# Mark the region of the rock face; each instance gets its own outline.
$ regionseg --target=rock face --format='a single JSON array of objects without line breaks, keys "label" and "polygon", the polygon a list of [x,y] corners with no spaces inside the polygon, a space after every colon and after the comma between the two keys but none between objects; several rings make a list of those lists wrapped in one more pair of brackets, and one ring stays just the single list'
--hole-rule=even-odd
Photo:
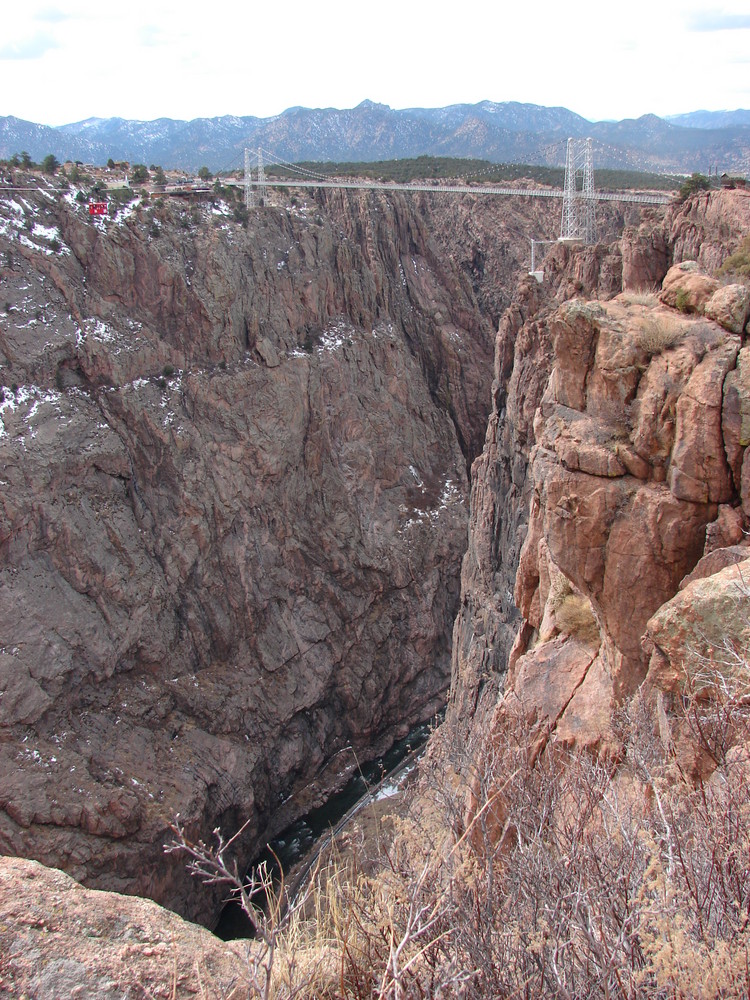
[{"label": "rock face", "polygon": [[698,194],[671,208],[666,215],[655,212],[645,213],[643,220],[625,229],[622,240],[622,258],[623,288],[627,290],[654,290],[659,287],[671,265],[686,262],[696,262],[704,273],[710,275],[736,250],[750,227],[750,192],[722,190]]},{"label": "rock face", "polygon": [[705,666],[710,662],[730,686],[736,680],[746,684],[740,664],[750,641],[750,620],[746,612],[750,605],[750,548],[746,547],[732,554],[735,561],[729,565],[705,568],[706,574],[691,580],[649,620],[643,640],[644,649],[649,655],[648,684],[671,694],[680,693],[689,685],[700,687],[709,681]]},{"label": "rock face", "polygon": [[54,1000],[80,997],[89,1000],[115,1000],[135,996],[170,997],[180,1000],[207,995],[238,998],[247,994],[245,943],[224,944],[203,928],[187,922],[150,901],[84,888],[64,873],[25,859],[0,857],[0,991],[4,996]]},{"label": "rock face", "polygon": [[532,278],[523,279],[511,304],[501,321],[496,342],[492,404],[484,450],[472,467],[471,513],[468,548],[462,569],[462,598],[454,632],[452,691],[448,709],[454,719],[472,719],[485,684],[503,675],[522,620],[513,596],[521,549],[527,534],[531,493],[530,456],[534,442],[536,417],[551,374],[553,357],[553,336],[548,317],[560,303],[580,295],[609,297],[620,292],[622,285],[622,257],[618,244],[607,247],[554,247],[544,261],[545,278],[542,287]]},{"label": "rock face", "polygon": [[[363,757],[373,755],[444,701],[466,526],[467,465],[482,446],[491,373],[492,311],[503,307],[498,288],[484,279],[477,255],[445,250],[458,219],[440,210],[419,214],[404,199],[338,195],[252,214],[247,228],[232,221],[231,205],[133,207],[94,223],[73,196],[47,192],[1,203],[0,250],[5,308],[0,319],[2,497],[0,519],[0,850],[59,866],[90,886],[142,894],[208,923],[217,917],[217,898],[189,879],[180,860],[161,853],[171,818],[179,811],[189,836],[204,836],[217,825],[230,832],[250,819],[239,853],[249,859],[264,841],[319,800]],[[482,233],[463,243],[480,247]]]},{"label": "rock face", "polygon": [[[736,576],[744,559],[750,477],[746,473],[748,389],[743,341],[737,329],[746,289],[735,287],[729,295],[696,263],[672,268],[662,296],[624,293],[612,297],[608,278],[593,293],[600,301],[569,300],[570,277],[541,290],[523,282],[497,336],[493,409],[483,454],[474,464],[469,548],[462,571],[462,602],[455,628],[450,715],[487,735],[498,698],[517,697],[530,720],[541,721],[563,743],[607,749],[612,740],[613,708],[649,677],[672,676],[690,639],[690,600],[700,601],[700,621],[727,614],[723,577]],[[665,276],[668,264],[692,246],[687,226],[704,235],[704,257],[719,264],[742,235],[732,224],[745,224],[749,201],[723,192],[674,209],[661,224],[647,217],[639,231],[627,230],[622,243],[624,286],[645,274]],[[722,211],[725,229],[722,253],[708,253]],[[689,283],[695,300],[688,312],[677,292]],[[723,294],[724,307],[709,308]],[[656,246],[656,260],[645,250]]]}]

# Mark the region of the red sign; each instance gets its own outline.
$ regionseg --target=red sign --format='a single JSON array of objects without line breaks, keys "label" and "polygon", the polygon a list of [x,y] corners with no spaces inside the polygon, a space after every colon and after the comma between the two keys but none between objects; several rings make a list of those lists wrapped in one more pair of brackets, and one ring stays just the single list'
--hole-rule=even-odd
[{"label": "red sign", "polygon": [[89,211],[90,215],[107,215],[108,206],[107,202],[90,202],[89,205]]}]

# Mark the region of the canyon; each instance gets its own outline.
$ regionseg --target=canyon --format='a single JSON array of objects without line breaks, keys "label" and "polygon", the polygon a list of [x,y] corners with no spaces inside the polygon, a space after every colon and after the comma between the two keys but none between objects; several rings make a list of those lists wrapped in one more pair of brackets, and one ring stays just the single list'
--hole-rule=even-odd
[{"label": "canyon", "polygon": [[488,409],[494,332],[526,242],[520,234],[550,226],[547,205],[477,212],[474,198],[455,203],[334,193],[253,213],[246,228],[225,201],[190,207],[169,201],[125,205],[113,218],[93,219],[74,191],[39,190],[3,202],[1,254],[4,308],[0,338],[3,392],[0,650],[0,850],[62,868],[90,887],[145,895],[209,926],[217,919],[220,891],[208,892],[186,874],[182,860],[162,852],[176,814],[194,838],[246,825],[239,847],[248,861],[279,830],[320,802],[353,770],[444,705],[449,681],[451,639],[466,532],[469,463],[481,449]]},{"label": "canyon", "polygon": [[[545,742],[618,759],[615,710],[639,689],[652,691],[667,718],[679,700],[684,666],[698,643],[707,655],[726,640],[746,649],[745,618],[734,613],[750,516],[747,329],[750,292],[742,281],[712,277],[750,230],[750,196],[741,190],[712,192],[606,221],[617,237],[593,247],[554,245],[545,258],[543,284],[523,274],[528,237],[556,229],[548,206],[330,193],[252,213],[246,229],[221,201],[195,210],[172,204],[142,206],[92,224],[73,200],[38,194],[3,203],[2,434],[0,851],[65,870],[82,884],[77,901],[98,888],[144,896],[211,927],[221,896],[190,880],[181,858],[161,852],[176,813],[195,839],[251,820],[238,846],[244,857],[337,786],[361,754],[375,754],[448,699],[447,721],[472,748],[492,746],[511,701]],[[28,884],[32,893],[71,893],[58,874],[8,857],[0,868],[6,885]],[[33,948],[34,927],[7,940]]]}]

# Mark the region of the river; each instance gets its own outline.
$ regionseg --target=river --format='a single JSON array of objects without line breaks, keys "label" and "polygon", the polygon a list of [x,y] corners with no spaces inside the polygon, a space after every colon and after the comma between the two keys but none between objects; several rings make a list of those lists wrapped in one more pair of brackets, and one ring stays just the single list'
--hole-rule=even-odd
[{"label": "river", "polygon": [[[268,847],[249,867],[250,872],[264,862],[276,877],[279,872],[279,863],[285,874],[295,869],[295,880],[300,881],[300,875],[307,871],[316,857],[320,846],[341,830],[363,805],[374,799],[386,798],[399,792],[399,782],[421,754],[436,722],[428,722],[416,726],[403,738],[395,742],[387,753],[362,765],[343,788],[322,805],[296,821],[269,843]],[[214,933],[224,940],[252,937],[252,925],[238,903],[230,902],[224,908]],[[306,857],[309,865],[302,864]]]}]

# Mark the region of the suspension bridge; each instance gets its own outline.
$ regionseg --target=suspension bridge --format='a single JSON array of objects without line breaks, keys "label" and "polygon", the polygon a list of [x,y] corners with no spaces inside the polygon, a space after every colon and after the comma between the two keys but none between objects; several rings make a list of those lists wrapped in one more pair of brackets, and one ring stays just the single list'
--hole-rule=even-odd
[{"label": "suspension bridge", "polygon": [[[592,140],[569,138],[567,145],[564,189],[540,187],[505,187],[483,184],[400,183],[365,180],[344,180],[331,177],[288,162],[261,148],[256,151],[245,150],[244,180],[231,182],[244,187],[247,209],[267,204],[269,187],[338,189],[358,191],[394,191],[440,193],[456,195],[501,196],[562,200],[562,216],[560,240],[590,243],[596,242],[596,219],[595,206],[598,201],[650,205],[666,205],[671,199],[668,194],[655,192],[598,192],[594,186]],[[266,163],[281,166],[286,172],[295,175],[290,179],[274,178],[269,182],[266,172]],[[257,160],[253,165],[253,152]]]}]

